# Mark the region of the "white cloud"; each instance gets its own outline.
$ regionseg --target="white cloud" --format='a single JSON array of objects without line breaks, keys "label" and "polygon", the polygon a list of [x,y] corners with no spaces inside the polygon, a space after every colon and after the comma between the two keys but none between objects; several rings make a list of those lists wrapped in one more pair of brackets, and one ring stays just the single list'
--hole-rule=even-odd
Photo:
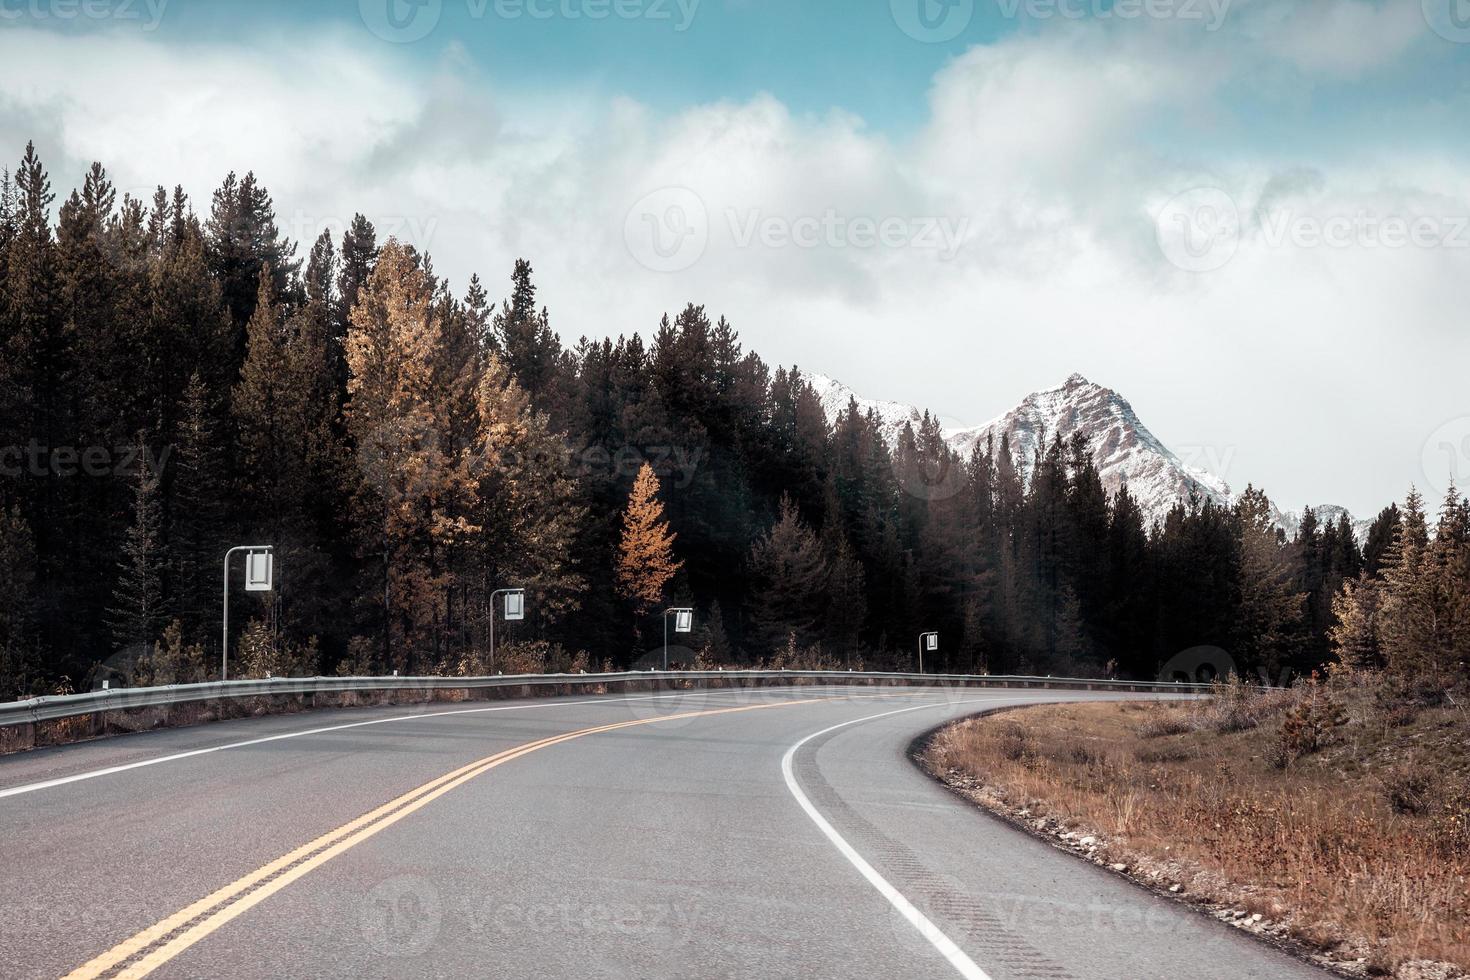
[{"label": "white cloud", "polygon": [[[766,359],[825,370],[874,395],[922,403],[959,422],[983,422],[1032,389],[1079,370],[1126,393],[1162,438],[1232,460],[1231,483],[1262,482],[1292,507],[1327,496],[1366,510],[1399,493],[1418,473],[1423,440],[1449,418],[1470,414],[1460,375],[1470,353],[1458,284],[1470,269],[1470,249],[1326,247],[1263,232],[1255,213],[1322,222],[1358,214],[1470,214],[1463,160],[1383,144],[1370,164],[1312,152],[1307,134],[1287,152],[1245,143],[1223,158],[1198,137],[1232,112],[1226,94],[1279,71],[1336,78],[1385,64],[1411,44],[1395,7],[1362,9],[1351,0],[1313,33],[1304,19],[1280,18],[1266,45],[1267,6],[1236,10],[1220,35],[1159,24],[1063,24],[972,49],[936,74],[927,119],[910,140],[895,142],[846,112],[797,115],[770,94],[661,114],[627,99],[568,92],[566,98],[498,93],[456,47],[425,71],[398,49],[329,35],[310,45],[255,38],[230,45],[173,46],[135,34],[69,36],[9,28],[0,38],[0,139],[13,155],[34,135],[61,190],[94,158],[109,165],[122,188],[182,182],[202,209],[226,170],[253,168],[268,187],[292,236],[308,240],[324,225],[339,229],[356,210],[434,254],[436,268],[461,288],[474,270],[498,293],[516,256],[529,256],[563,338],[652,329],[661,313],[695,300],[729,316]],[[1247,221],[1233,258],[1213,274],[1186,274],[1163,261],[1151,218],[1173,194],[1201,184],[1223,188]],[[626,240],[630,209],[646,194],[687,187],[709,224],[703,256],[675,275],[644,269]],[[963,232],[965,247],[951,257],[941,245]]]}]

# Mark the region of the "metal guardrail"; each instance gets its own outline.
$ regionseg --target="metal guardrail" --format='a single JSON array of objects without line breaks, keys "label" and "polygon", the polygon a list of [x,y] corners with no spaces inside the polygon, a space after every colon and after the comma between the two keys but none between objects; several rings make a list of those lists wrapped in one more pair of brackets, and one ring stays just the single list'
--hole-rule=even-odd
[{"label": "metal guardrail", "polygon": [[730,671],[648,671],[605,674],[562,674],[477,677],[341,677],[281,678],[104,690],[81,694],[39,697],[0,705],[0,727],[23,725],[106,712],[212,700],[269,696],[331,694],[362,691],[420,691],[526,687],[585,686],[636,683],[737,681],[824,680],[836,684],[855,682],[979,687],[1108,690],[1147,693],[1203,693],[1212,689],[1208,684],[1147,682],[1043,677],[789,670],[734,670]]}]

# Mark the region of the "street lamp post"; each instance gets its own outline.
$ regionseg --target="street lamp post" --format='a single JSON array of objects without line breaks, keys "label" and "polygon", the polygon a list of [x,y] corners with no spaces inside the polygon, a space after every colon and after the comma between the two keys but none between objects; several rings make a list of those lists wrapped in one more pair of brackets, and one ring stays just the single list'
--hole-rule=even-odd
[{"label": "street lamp post", "polygon": [[495,600],[497,596],[505,595],[505,618],[507,622],[524,620],[524,604],[525,590],[521,588],[496,589],[491,596],[490,629],[490,670],[493,675],[495,671]]},{"label": "street lamp post", "polygon": [[668,618],[671,613],[675,616],[674,632],[687,634],[692,632],[693,622],[693,609],[687,608],[670,608],[665,611],[663,618],[664,631],[663,654],[663,671],[668,672]]},{"label": "street lamp post", "polygon": [[228,657],[229,635],[228,625],[229,599],[229,577],[230,557],[237,552],[246,552],[246,591],[270,591],[273,583],[273,545],[239,546],[229,549],[224,556],[223,571],[221,681],[228,680]]},{"label": "street lamp post", "polygon": [[934,652],[938,651],[939,632],[928,632],[920,635],[919,640],[919,673],[924,674],[923,658],[925,651]]}]

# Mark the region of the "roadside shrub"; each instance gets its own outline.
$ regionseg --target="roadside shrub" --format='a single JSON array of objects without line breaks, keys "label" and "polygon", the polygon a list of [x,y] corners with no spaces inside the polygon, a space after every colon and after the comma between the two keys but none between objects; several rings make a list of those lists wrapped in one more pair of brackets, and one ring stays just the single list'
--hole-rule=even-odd
[{"label": "roadside shrub", "polygon": [[1093,747],[1081,742],[1073,742],[1066,748],[1066,758],[1075,765],[1086,767],[1093,767],[1101,765],[1104,761],[1104,756]]},{"label": "roadside shrub", "polygon": [[1184,734],[1194,730],[1188,718],[1176,711],[1166,709],[1151,716],[1139,725],[1137,732],[1140,737],[1150,739]]},{"label": "roadside shrub", "polygon": [[1459,790],[1443,801],[1432,822],[1431,831],[1442,852],[1455,855],[1463,855],[1470,847],[1470,792]]},{"label": "roadside shrub", "polygon": [[312,637],[304,644],[283,640],[261,620],[251,620],[239,638],[235,658],[237,667],[231,674],[241,678],[264,679],[270,677],[312,677],[318,672],[320,657],[316,638]]},{"label": "roadside shrub", "polygon": [[829,671],[845,669],[840,658],[827,652],[820,643],[803,648],[798,646],[794,632],[788,636],[788,641],[785,647],[780,649],[767,661],[757,663],[757,669],[782,670],[825,670]]},{"label": "roadside shrub", "polygon": [[1429,813],[1435,781],[1434,773],[1425,766],[1404,764],[1390,769],[1383,779],[1383,794],[1391,809],[1399,815],[1422,816]]},{"label": "roadside shrub", "polygon": [[1274,742],[1268,753],[1268,761],[1277,768],[1284,769],[1300,758],[1313,754],[1329,744],[1334,730],[1347,722],[1345,707],[1314,680],[1307,688],[1300,700],[1286,712]]},{"label": "roadside shrub", "polygon": [[1233,675],[1227,680],[1213,685],[1210,699],[1196,704],[1192,712],[1195,729],[1227,734],[1255,729],[1268,719],[1284,711],[1296,699],[1292,690],[1264,690],[1249,683],[1237,675]]},{"label": "roadside shrub", "polygon": [[1388,674],[1382,678],[1374,693],[1374,705],[1386,715],[1399,708],[1434,708],[1445,704],[1451,699],[1444,680],[1426,676],[1406,677]]},{"label": "roadside shrub", "polygon": [[209,679],[211,665],[206,663],[202,645],[187,645],[182,638],[181,622],[175,619],[165,630],[159,641],[135,663],[133,684],[140,686],[197,683]]},{"label": "roadside shrub", "polygon": [[1384,716],[1385,723],[1390,727],[1406,727],[1413,724],[1418,718],[1419,711],[1414,705],[1401,704],[1390,708]]},{"label": "roadside shrub", "polygon": [[443,675],[463,677],[489,676],[493,674],[512,675],[556,673],[574,674],[588,669],[589,659],[585,652],[570,653],[562,645],[539,640],[507,642],[497,647],[493,672],[487,651],[474,651],[465,654],[452,664],[442,665],[438,672]]},{"label": "roadside shrub", "polygon": [[1015,762],[1022,762],[1034,756],[1034,749],[1027,733],[1018,725],[1010,723],[1000,732],[1001,753],[1007,760]]}]

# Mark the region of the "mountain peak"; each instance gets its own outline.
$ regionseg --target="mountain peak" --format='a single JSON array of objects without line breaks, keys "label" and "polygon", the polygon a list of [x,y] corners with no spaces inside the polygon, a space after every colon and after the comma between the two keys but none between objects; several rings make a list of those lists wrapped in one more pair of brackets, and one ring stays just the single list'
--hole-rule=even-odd
[{"label": "mountain peak", "polygon": [[[1176,502],[1195,493],[1218,503],[1228,503],[1231,493],[1223,480],[1185,464],[1149,431],[1123,397],[1075,372],[1060,385],[1028,395],[1016,408],[988,423],[968,428],[946,428],[943,433],[948,444],[964,458],[991,441],[997,447],[1005,436],[1018,465],[1027,472],[1053,438],[1069,439],[1077,432],[1087,437],[1105,488],[1113,494],[1125,483],[1149,519],[1162,521]],[[830,420],[835,420],[855,397],[862,411],[873,410],[878,416],[883,435],[893,445],[905,424],[916,427],[923,414],[915,407],[899,403],[864,399],[829,376],[814,373],[809,376]]]},{"label": "mountain peak", "polygon": [[[963,458],[992,441],[997,448],[1006,436],[1014,457],[1023,472],[1030,470],[1037,456],[1056,436],[1066,440],[1078,431],[1086,437],[1105,488],[1112,494],[1125,483],[1148,521],[1163,521],[1175,504],[1193,494],[1227,507],[1234,498],[1227,483],[1217,476],[1186,463],[1147,429],[1127,400],[1113,390],[1095,383],[1075,372],[1060,385],[1028,395],[1016,408],[986,424],[968,428],[947,428],[942,432],[947,443]],[[916,428],[923,414],[916,407],[896,402],[865,399],[827,375],[807,374],[831,422],[847,409],[850,399],[856,399],[862,412],[874,411],[885,439],[894,446],[905,424]],[[1293,535],[1300,523],[1301,514],[1277,511],[1275,523]],[[1336,520],[1343,509],[1326,505],[1315,510],[1319,518]],[[1368,522],[1355,522],[1355,529],[1361,540]]]}]

